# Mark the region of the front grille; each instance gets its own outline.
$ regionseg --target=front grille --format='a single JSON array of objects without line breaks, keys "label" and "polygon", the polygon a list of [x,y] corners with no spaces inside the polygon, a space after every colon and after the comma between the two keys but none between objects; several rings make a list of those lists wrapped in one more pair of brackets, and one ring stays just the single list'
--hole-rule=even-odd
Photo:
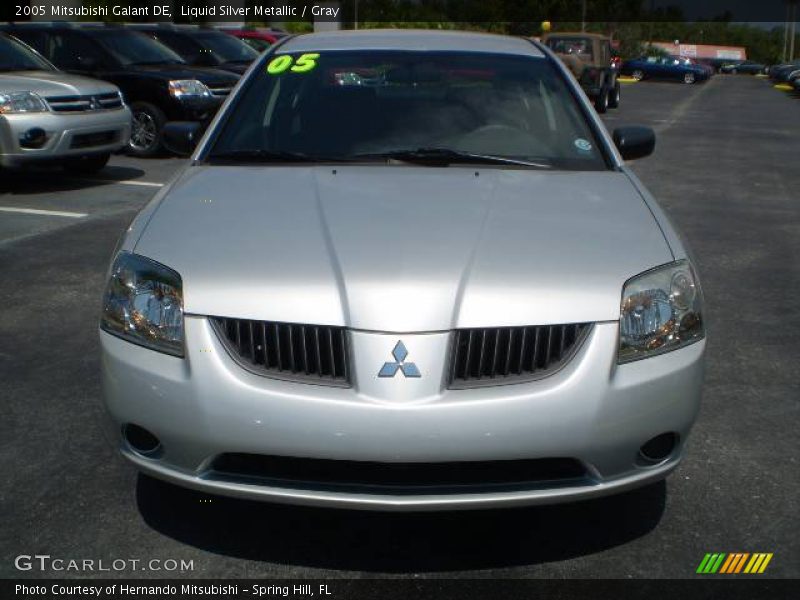
[{"label": "front grille", "polygon": [[239,453],[226,453],[217,456],[212,463],[208,477],[221,480],[246,481],[285,488],[374,493],[410,494],[415,493],[460,493],[490,489],[527,489],[546,483],[550,486],[561,482],[566,483],[589,478],[582,462],[572,458],[552,458],[484,461],[463,461],[424,463],[395,463],[303,458]]},{"label": "front grille", "polygon": [[211,323],[231,355],[243,366],[260,374],[277,378],[331,385],[349,386],[347,339],[345,329],[341,327],[285,323],[225,318],[212,318]]},{"label": "front grille", "polygon": [[70,148],[74,149],[79,148],[88,148],[96,146],[104,146],[116,142],[119,138],[119,131],[104,131],[85,134],[78,134],[73,136],[70,143]]},{"label": "front grille", "polygon": [[450,388],[461,388],[519,382],[544,377],[556,371],[570,359],[588,333],[590,324],[566,324],[562,325],[465,329],[456,330],[450,366]]},{"label": "front grille", "polygon": [[56,112],[81,112],[95,110],[107,110],[121,108],[123,104],[122,100],[119,94],[114,92],[92,95],[55,96],[45,98],[51,109]]}]

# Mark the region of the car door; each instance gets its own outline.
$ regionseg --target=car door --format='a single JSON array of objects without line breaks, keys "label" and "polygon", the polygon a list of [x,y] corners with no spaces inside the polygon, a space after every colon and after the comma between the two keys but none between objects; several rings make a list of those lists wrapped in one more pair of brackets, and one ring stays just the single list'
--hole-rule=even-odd
[{"label": "car door", "polygon": [[659,57],[648,56],[643,60],[643,70],[646,76],[653,79],[658,79],[663,77],[663,66]]}]

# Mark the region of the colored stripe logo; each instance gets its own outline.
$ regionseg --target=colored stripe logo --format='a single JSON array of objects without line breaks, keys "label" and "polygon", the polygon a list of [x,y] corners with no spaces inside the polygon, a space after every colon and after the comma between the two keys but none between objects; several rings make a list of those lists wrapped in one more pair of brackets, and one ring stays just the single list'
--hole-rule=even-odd
[{"label": "colored stripe logo", "polygon": [[749,574],[759,574],[764,573],[774,553],[707,553],[697,568],[696,573],[701,574],[738,574],[742,573]]}]

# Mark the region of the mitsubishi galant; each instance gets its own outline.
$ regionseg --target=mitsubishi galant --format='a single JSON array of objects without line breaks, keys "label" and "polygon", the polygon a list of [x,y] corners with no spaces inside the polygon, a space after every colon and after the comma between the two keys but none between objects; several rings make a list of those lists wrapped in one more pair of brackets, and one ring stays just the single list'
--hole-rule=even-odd
[{"label": "mitsubishi galant", "polygon": [[695,265],[663,211],[625,163],[654,151],[654,133],[632,125],[608,133],[574,78],[547,48],[533,40],[477,33],[357,30],[285,37],[260,58],[241,81],[202,137],[197,124],[168,124],[164,144],[192,155],[188,164],[133,220],[112,257],[101,315],[102,370],[109,432],[122,454],[145,473],[203,492],[287,503],[384,510],[463,509],[560,502],[619,492],[663,478],[679,464],[700,404],[705,344],[703,299]]}]

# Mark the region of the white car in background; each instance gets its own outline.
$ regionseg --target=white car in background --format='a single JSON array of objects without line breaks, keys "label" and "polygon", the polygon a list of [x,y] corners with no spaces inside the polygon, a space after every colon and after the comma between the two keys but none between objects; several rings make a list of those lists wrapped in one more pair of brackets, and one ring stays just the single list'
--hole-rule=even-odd
[{"label": "white car in background", "polygon": [[78,172],[96,172],[105,166],[111,153],[119,150],[128,144],[131,127],[131,115],[118,88],[110,83],[62,73],[32,49],[11,37],[0,33],[0,167],[18,167],[34,164],[54,164]]}]

